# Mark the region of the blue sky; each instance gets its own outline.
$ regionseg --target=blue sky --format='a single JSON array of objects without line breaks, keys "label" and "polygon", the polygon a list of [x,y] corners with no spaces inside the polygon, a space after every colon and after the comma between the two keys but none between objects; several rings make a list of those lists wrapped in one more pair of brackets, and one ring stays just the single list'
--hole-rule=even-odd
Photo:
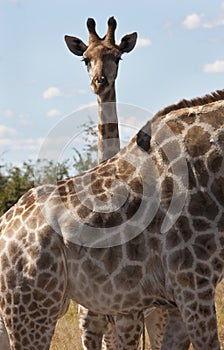
[{"label": "blue sky", "polygon": [[[153,113],[165,106],[184,98],[191,98],[205,94],[224,87],[224,1],[208,0],[140,0],[135,2],[115,0],[111,1],[49,0],[42,1],[26,0],[0,0],[0,148],[0,158],[6,162],[18,164],[38,156],[40,146],[52,128],[61,127],[66,116],[74,114],[74,121],[71,127],[73,135],[79,134],[81,125],[89,113],[72,113],[97,101],[96,97],[91,91],[85,65],[75,56],[68,51],[63,39],[65,34],[77,36],[87,41],[86,21],[89,16],[95,18],[99,34],[103,36],[106,30],[108,17],[114,15],[118,23],[116,34],[117,43],[126,34],[137,30],[139,39],[138,44],[130,54],[124,56],[119,68],[119,74],[116,84],[118,102],[137,106]],[[126,119],[121,114],[121,122],[129,126],[130,136],[133,131],[131,127],[144,124],[147,114],[134,110]],[[81,142],[81,137],[76,137],[76,144]],[[124,127],[124,136],[128,134]]]}]

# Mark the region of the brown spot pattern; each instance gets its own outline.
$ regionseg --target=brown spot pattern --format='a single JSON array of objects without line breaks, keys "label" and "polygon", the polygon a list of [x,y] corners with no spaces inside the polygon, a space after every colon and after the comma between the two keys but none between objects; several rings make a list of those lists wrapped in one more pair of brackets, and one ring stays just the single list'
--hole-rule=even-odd
[{"label": "brown spot pattern", "polygon": [[220,146],[222,149],[223,151],[224,147],[224,131],[223,131],[219,133],[218,142]]},{"label": "brown spot pattern", "polygon": [[223,158],[219,153],[217,150],[215,150],[209,154],[207,161],[208,168],[211,172],[215,173],[219,171],[222,164]]},{"label": "brown spot pattern", "polygon": [[129,184],[132,190],[137,193],[142,193],[143,191],[143,186],[141,181],[139,177],[138,179],[137,177],[133,179]]},{"label": "brown spot pattern", "polygon": [[91,210],[85,206],[84,205],[80,205],[78,208],[77,213],[79,217],[83,219],[85,218],[90,214]]},{"label": "brown spot pattern", "polygon": [[183,270],[191,268],[193,263],[193,257],[189,249],[185,248],[186,249],[180,249],[172,253],[169,257],[169,268],[172,269],[170,270],[175,272],[178,270]]},{"label": "brown spot pattern", "polygon": [[144,239],[139,239],[139,237],[136,238],[130,241],[126,248],[126,250],[127,256],[129,260],[143,261],[146,259],[147,255],[146,247]]},{"label": "brown spot pattern", "polygon": [[184,129],[184,127],[182,123],[181,123],[177,120],[169,120],[171,121],[167,121],[167,124],[175,135],[177,135],[181,134]]},{"label": "brown spot pattern", "polygon": [[177,220],[175,226],[176,230],[179,232],[181,232],[181,236],[186,243],[192,236],[193,232],[191,230],[189,225],[189,221],[187,217],[185,216],[180,216]]},{"label": "brown spot pattern", "polygon": [[223,207],[224,203],[224,177],[220,176],[220,177],[214,180],[211,186],[211,188],[212,192],[216,198]]},{"label": "brown spot pattern", "polygon": [[193,219],[193,225],[195,230],[197,231],[201,231],[203,232],[210,228],[210,223],[209,223],[202,219]]},{"label": "brown spot pattern", "polygon": [[118,162],[118,168],[116,174],[117,178],[121,180],[126,181],[132,176],[135,170],[135,167],[129,162],[125,160],[121,159]]},{"label": "brown spot pattern", "polygon": [[193,126],[188,132],[185,138],[185,144],[190,156],[195,157],[197,157],[204,154],[209,150],[211,145],[210,142],[210,135],[207,131],[206,133],[203,128],[199,126]]},{"label": "brown spot pattern", "polygon": [[168,208],[172,199],[173,193],[173,180],[172,178],[167,176],[163,181],[161,187],[161,200],[165,208]]},{"label": "brown spot pattern", "polygon": [[177,276],[177,280],[181,287],[184,288],[192,288],[190,289],[194,288],[195,283],[193,274],[191,273],[179,273]]},{"label": "brown spot pattern", "polygon": [[125,266],[121,271],[114,279],[115,285],[119,291],[119,289],[131,290],[134,289],[138,284],[142,277],[142,270],[140,266]]},{"label": "brown spot pattern", "polygon": [[207,171],[203,160],[199,159],[194,162],[195,172],[198,180],[201,186],[206,187],[208,182],[209,176],[208,172]]},{"label": "brown spot pattern", "polygon": [[191,196],[191,197],[189,205],[189,211],[191,215],[196,216],[203,216],[210,220],[213,220],[217,215],[219,211],[217,206],[216,204],[209,195],[208,193],[199,191]]},{"label": "brown spot pattern", "polygon": [[103,186],[104,182],[102,178],[100,178],[98,179],[93,182],[92,181],[91,187],[91,191],[92,189],[93,194],[98,194],[104,192]]},{"label": "brown spot pattern", "polygon": [[118,127],[117,123],[109,123],[105,124],[99,124],[98,127],[99,132],[103,139],[117,138],[118,140],[119,136]]},{"label": "brown spot pattern", "polygon": [[177,246],[180,242],[181,241],[179,235],[178,237],[178,232],[174,231],[176,230],[172,230],[167,234],[166,241],[166,248],[169,250]]},{"label": "brown spot pattern", "polygon": [[212,111],[211,111],[201,114],[200,119],[200,121],[209,125],[210,125],[216,129],[217,129],[224,125],[223,124],[224,110],[222,109],[219,110],[215,112],[217,113],[215,113]]}]

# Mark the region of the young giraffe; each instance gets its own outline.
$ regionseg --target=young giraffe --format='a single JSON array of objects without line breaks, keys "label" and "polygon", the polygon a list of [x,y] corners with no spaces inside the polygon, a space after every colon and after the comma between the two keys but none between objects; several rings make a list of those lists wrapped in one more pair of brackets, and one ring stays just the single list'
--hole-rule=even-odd
[{"label": "young giraffe", "polygon": [[[74,54],[79,56],[82,55],[88,70],[91,81],[91,86],[95,94],[97,94],[98,108],[98,158],[99,162],[106,160],[119,152],[120,148],[118,121],[116,106],[116,102],[115,81],[117,76],[118,66],[122,54],[129,52],[133,49],[136,43],[137,33],[129,34],[122,38],[120,46],[115,44],[115,32],[117,24],[115,19],[112,16],[108,21],[108,29],[107,33],[103,39],[100,38],[96,31],[94,19],[87,19],[87,26],[89,33],[89,42],[88,46],[81,40],[75,37],[65,36],[65,40],[70,51]],[[108,320],[112,320],[112,316],[106,317],[103,315],[97,315],[80,305],[79,307],[80,321],[80,326],[82,337],[83,347],[91,350],[93,342],[97,344],[99,349],[102,337],[101,328]],[[145,321],[151,341],[152,346],[152,350],[159,350],[161,346],[166,319],[166,311],[160,310],[150,311],[151,319],[147,317]],[[108,350],[117,349],[116,339],[114,326],[115,320],[108,324],[106,333],[104,337],[103,348]],[[159,325],[158,327],[153,327],[153,316],[155,319],[155,323]],[[149,328],[153,329],[153,333]]]},{"label": "young giraffe", "polygon": [[[123,53],[131,51],[135,46],[137,37],[137,33],[133,33],[125,36],[121,41],[121,45],[116,45],[115,40],[115,31],[117,24],[115,19],[112,16],[108,21],[108,31],[103,39],[100,38],[96,31],[94,19],[89,18],[87,21],[87,26],[89,33],[88,47],[82,40],[72,36],[65,36],[65,40],[68,47],[72,53],[79,56],[83,56],[83,60],[86,64],[91,81],[91,87],[93,91],[97,96],[98,106],[98,159],[99,163],[112,157],[120,151],[120,144],[116,100],[115,82],[117,75],[119,62]],[[97,344],[96,348],[101,348],[102,337],[103,335],[101,329],[105,329],[105,326],[108,322],[108,318],[103,315],[98,315],[79,305],[80,327],[82,337],[82,341],[84,349],[93,349],[93,344]],[[108,333],[108,340],[105,341],[105,347],[108,348],[107,343],[111,337]],[[116,348],[116,342],[112,345]]]},{"label": "young giraffe", "polygon": [[116,46],[114,34],[116,27],[116,21],[112,16],[108,21],[108,30],[106,35],[101,39],[96,32],[94,19],[90,18],[87,21],[87,25],[89,33],[89,41],[88,46],[81,40],[75,37],[66,35],[65,38],[66,43],[70,51],[74,54],[82,57],[87,67],[91,82],[91,87],[93,91],[97,96],[98,106],[98,161],[101,162],[114,156],[120,149],[120,144],[116,106],[116,100],[115,81],[117,76],[119,63],[121,59],[122,54],[130,52],[135,46],[137,37],[137,33],[128,34],[122,38],[120,44]]},{"label": "young giraffe", "polygon": [[[169,322],[164,339],[169,339],[169,346],[164,342],[161,350],[185,349],[187,335],[196,350],[220,350],[214,300],[214,293],[217,283],[223,279],[224,266],[224,89],[204,98],[181,102],[163,110],[147,123],[119,154],[95,168],[81,175],[61,181],[56,185],[45,185],[32,189],[19,200],[17,204],[1,217],[0,228],[0,308],[10,339],[11,348],[15,350],[48,350],[58,317],[64,313],[71,298],[97,313],[117,315],[118,320],[128,313],[138,319],[144,309],[154,305],[163,305],[169,308]],[[171,328],[179,319],[185,342],[178,347],[174,345],[176,329]],[[122,334],[122,327],[116,329]]]}]

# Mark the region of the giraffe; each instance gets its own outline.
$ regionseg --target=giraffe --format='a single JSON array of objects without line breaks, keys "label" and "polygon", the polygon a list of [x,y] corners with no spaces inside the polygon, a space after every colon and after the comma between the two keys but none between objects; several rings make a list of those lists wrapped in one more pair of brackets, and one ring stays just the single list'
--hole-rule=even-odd
[{"label": "giraffe", "polygon": [[116,46],[115,39],[115,31],[117,24],[113,16],[108,19],[108,29],[106,35],[102,38],[100,38],[95,29],[96,25],[95,20],[90,17],[87,21],[87,26],[89,33],[88,47],[82,40],[75,37],[66,35],[65,38],[66,43],[70,51],[75,55],[82,56],[87,68],[91,82],[91,87],[93,91],[97,96],[98,106],[98,161],[101,162],[115,155],[120,149],[120,144],[117,113],[116,106],[116,99],[115,82],[118,72],[119,62],[123,54],[132,51],[135,46],[137,38],[137,32],[123,36],[120,44]]},{"label": "giraffe", "polygon": [[[86,21],[89,34],[88,47],[81,39],[71,36],[65,36],[66,43],[70,51],[75,55],[82,56],[88,70],[91,82],[91,87],[93,91],[97,96],[98,106],[98,158],[99,162],[106,160],[116,154],[120,149],[120,144],[116,100],[115,82],[117,75],[119,62],[123,53],[132,51],[135,46],[137,38],[137,32],[127,35],[121,39],[121,44],[116,46],[115,39],[115,32],[117,23],[113,16],[108,19],[108,29],[106,34],[102,40],[96,32],[96,24],[94,19],[90,18]],[[97,343],[99,348],[102,336],[101,331],[101,325],[106,323],[108,318],[109,321],[106,333],[103,340],[103,348],[108,350],[117,348],[113,316],[107,317],[103,315],[97,315],[80,305],[79,307],[80,323],[80,328],[82,336],[83,349],[92,349],[92,342]],[[165,328],[166,311],[161,310],[157,310],[157,316],[154,311],[149,313],[152,319],[145,318],[146,327],[147,327],[153,350],[160,350],[163,334],[163,324]],[[161,327],[154,327],[152,317],[154,314],[155,322]]]},{"label": "giraffe", "polygon": [[[220,350],[218,336],[214,297],[215,286],[224,278],[224,143],[224,89],[203,97],[189,101],[184,100],[157,113],[116,156],[81,175],[63,180],[54,185],[43,185],[32,189],[0,218],[0,310],[8,332],[12,350],[49,349],[51,339],[58,317],[64,313],[70,300],[74,300],[96,313],[115,315],[118,319],[130,313],[138,320],[144,310],[151,306],[166,306],[169,310],[169,322],[164,339],[171,339],[171,335],[177,331],[171,327],[179,320],[183,335],[187,335],[195,350]],[[172,342],[167,346],[164,340],[162,350],[177,349]],[[120,329],[118,324],[117,330],[122,332],[122,321]],[[186,343],[180,349],[186,349]]]},{"label": "giraffe", "polygon": [[[137,33],[133,33],[125,36],[121,41],[121,46],[115,44],[115,32],[117,25],[116,20],[111,16],[108,21],[108,29],[106,34],[102,40],[96,32],[96,24],[94,19],[90,18],[86,21],[89,34],[88,47],[81,39],[71,36],[65,36],[66,43],[70,51],[74,54],[79,56],[83,56],[83,60],[87,67],[91,82],[91,87],[93,91],[97,96],[98,108],[98,159],[99,163],[115,155],[120,149],[120,143],[116,102],[116,97],[115,82],[117,75],[119,62],[123,53],[132,51],[137,41]],[[79,304],[80,328],[82,336],[83,349],[91,349],[93,343],[97,343],[100,349],[103,334],[100,332],[103,323],[104,329],[108,318],[104,315],[97,315]],[[105,348],[107,343],[111,337],[108,335],[108,340],[105,341]],[[112,328],[112,322],[107,327]],[[115,348],[116,350],[116,343],[113,341]]]}]

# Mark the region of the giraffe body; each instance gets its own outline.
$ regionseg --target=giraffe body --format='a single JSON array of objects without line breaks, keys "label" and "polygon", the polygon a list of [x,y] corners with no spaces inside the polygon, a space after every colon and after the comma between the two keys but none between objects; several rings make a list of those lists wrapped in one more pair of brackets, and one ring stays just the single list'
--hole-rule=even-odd
[{"label": "giraffe body", "polygon": [[[214,300],[214,291],[217,283],[223,278],[224,268],[224,163],[223,159],[224,153],[224,92],[220,91],[206,98],[190,102],[171,107],[157,115],[149,121],[118,155],[82,175],[61,181],[56,185],[46,185],[33,189],[26,194],[1,218],[0,259],[0,308],[9,336],[11,349],[48,349],[57,319],[66,311],[69,300],[73,299],[96,313],[114,315],[119,318],[127,314],[140,315],[147,307],[164,305],[182,322],[195,350],[205,349],[214,350],[220,349],[218,338]],[[181,174],[185,163],[186,167],[187,187]],[[173,207],[172,194],[175,190],[178,209]],[[169,349],[164,343],[162,349]],[[173,332],[171,325],[167,331]]]}]

